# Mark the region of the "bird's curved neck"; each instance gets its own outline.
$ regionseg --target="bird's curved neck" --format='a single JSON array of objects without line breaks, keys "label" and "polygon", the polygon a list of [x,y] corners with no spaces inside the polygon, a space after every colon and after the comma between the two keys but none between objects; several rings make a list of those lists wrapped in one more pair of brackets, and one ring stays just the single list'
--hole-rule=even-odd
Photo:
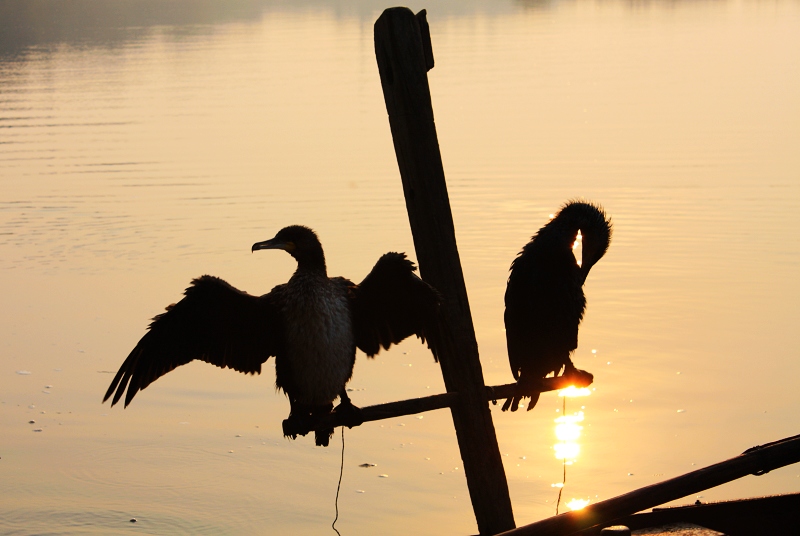
[{"label": "bird's curved neck", "polygon": [[581,231],[583,236],[583,255],[584,261],[581,267],[584,274],[584,279],[588,274],[589,270],[603,257],[609,247],[611,235],[609,226],[604,221],[604,224],[587,227],[586,229]]},{"label": "bird's curved neck", "polygon": [[584,203],[574,203],[566,206],[544,229],[551,228],[550,232],[560,234],[563,238],[565,247],[571,248],[579,229],[582,236],[582,262],[580,269],[584,280],[593,266],[604,255],[609,245],[611,236],[611,227],[603,212],[595,206]]}]

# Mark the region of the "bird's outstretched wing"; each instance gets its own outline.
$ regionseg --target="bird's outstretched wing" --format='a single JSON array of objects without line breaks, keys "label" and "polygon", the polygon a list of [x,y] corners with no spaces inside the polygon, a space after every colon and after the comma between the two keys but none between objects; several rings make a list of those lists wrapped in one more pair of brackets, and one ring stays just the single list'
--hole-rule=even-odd
[{"label": "bird's outstretched wing", "polygon": [[441,298],[435,289],[423,281],[414,273],[416,268],[413,262],[407,259],[405,254],[391,252],[383,255],[365,279],[357,286],[351,287],[351,303],[353,314],[353,324],[356,346],[372,358],[381,348],[388,349],[390,345],[398,343],[412,334],[427,342],[434,356],[438,360],[435,342],[437,338],[435,334],[438,330],[438,310]]},{"label": "bird's outstretched wing", "polygon": [[252,296],[236,289],[221,279],[206,275],[192,281],[191,286],[186,289],[184,298],[153,319],[148,331],[124,361],[104,397],[104,402],[113,394],[112,406],[118,402],[127,388],[125,407],[129,404],[137,392],[168,372],[195,359],[199,359],[222,368],[229,368],[246,373],[261,373],[261,364],[277,352],[282,339],[281,316],[270,294],[260,297]]}]

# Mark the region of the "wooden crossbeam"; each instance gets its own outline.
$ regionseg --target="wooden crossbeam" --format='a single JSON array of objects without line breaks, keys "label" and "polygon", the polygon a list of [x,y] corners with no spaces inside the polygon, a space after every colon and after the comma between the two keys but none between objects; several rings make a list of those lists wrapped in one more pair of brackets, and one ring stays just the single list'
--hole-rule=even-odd
[{"label": "wooden crossbeam", "polygon": [[516,383],[507,384],[496,386],[486,386],[487,400],[493,402],[499,400],[508,398],[516,394],[520,393],[526,396],[539,393],[560,390],[573,386],[578,388],[587,387],[593,383],[593,375],[585,371],[579,370],[575,374],[541,379],[534,383],[528,384],[527,388],[523,388]]},{"label": "wooden crossbeam", "polygon": [[[296,426],[288,424],[288,420],[284,420],[283,425],[284,435],[305,435],[311,431],[331,429],[339,426],[357,426],[362,423],[422,413],[428,411],[453,407],[456,403],[459,396],[457,392],[451,392],[422,397],[380,404],[361,408],[361,422],[354,425],[347,421],[347,417],[334,413],[326,416],[313,423],[305,423],[307,426]],[[531,384],[527,390],[519,391],[529,396],[532,394],[560,390],[570,386],[585,387],[592,383],[592,376],[586,372],[584,375],[552,377],[543,379],[537,384]],[[487,401],[494,401],[507,398],[517,393],[518,387],[516,383],[485,387]]]}]

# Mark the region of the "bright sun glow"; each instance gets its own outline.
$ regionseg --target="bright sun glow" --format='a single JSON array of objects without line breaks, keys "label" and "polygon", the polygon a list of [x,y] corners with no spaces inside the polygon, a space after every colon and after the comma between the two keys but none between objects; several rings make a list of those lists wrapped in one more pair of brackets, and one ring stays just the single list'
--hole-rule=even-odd
[{"label": "bright sun glow", "polygon": [[[578,411],[569,415],[565,413],[554,419],[555,425],[555,434],[558,441],[553,447],[554,453],[556,458],[563,461],[564,465],[572,465],[579,455],[581,448],[578,442],[581,436],[583,428],[580,424],[584,421],[584,411]],[[591,394],[591,390],[586,388],[578,388],[571,386],[559,391],[559,396],[563,397],[564,410],[566,410],[566,399],[579,396],[587,396]],[[573,510],[581,508],[587,503],[574,498],[568,506]]]},{"label": "bright sun glow", "polygon": [[564,442],[577,440],[580,436],[583,427],[576,424],[566,423],[556,425],[555,433],[558,440]]},{"label": "bright sun glow", "polygon": [[589,504],[589,500],[579,499],[573,499],[566,505],[572,510],[579,510],[583,508]]},{"label": "bright sun glow", "polygon": [[571,442],[566,442],[562,443],[558,443],[554,445],[555,455],[556,458],[562,460],[574,460],[578,455],[580,451],[580,447],[577,443]]},{"label": "bright sun glow", "polygon": [[581,411],[570,415],[564,415],[553,420],[558,424],[573,424],[581,422],[584,420],[584,413]]},{"label": "bright sun glow", "polygon": [[574,386],[567,387],[558,391],[558,397],[577,397],[588,396],[591,394],[591,390],[585,387],[583,388],[578,388]]},{"label": "bright sun glow", "polygon": [[583,427],[578,424],[584,420],[584,413],[580,411],[570,415],[563,415],[554,419],[556,425],[555,430],[555,434],[560,443],[554,444],[554,449],[556,458],[570,462],[576,459],[580,451],[580,445],[576,442],[579,438]]}]

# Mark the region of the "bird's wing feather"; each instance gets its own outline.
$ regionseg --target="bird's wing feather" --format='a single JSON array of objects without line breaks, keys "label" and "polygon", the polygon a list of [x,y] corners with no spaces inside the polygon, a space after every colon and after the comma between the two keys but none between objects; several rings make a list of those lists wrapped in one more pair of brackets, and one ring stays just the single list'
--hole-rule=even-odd
[{"label": "bird's wing feather", "polygon": [[168,372],[197,358],[222,368],[229,368],[246,373],[260,373],[262,364],[277,351],[282,339],[281,318],[273,297],[274,292],[261,297],[252,296],[236,289],[221,279],[207,275],[193,280],[181,301],[168,307],[166,311],[154,318],[148,330],[121,366],[104,397],[104,402],[113,394],[112,406],[118,402],[127,388],[126,407],[137,392]]},{"label": "bird's wing feather", "polygon": [[358,286],[351,287],[351,300],[353,315],[353,324],[356,346],[372,358],[381,348],[388,349],[390,345],[398,343],[412,334],[427,342],[435,358],[438,359],[435,343],[437,338],[435,333],[438,329],[438,312],[440,297],[437,291],[418,277],[415,273],[416,267],[403,253],[390,252],[382,256],[368,275]]}]

